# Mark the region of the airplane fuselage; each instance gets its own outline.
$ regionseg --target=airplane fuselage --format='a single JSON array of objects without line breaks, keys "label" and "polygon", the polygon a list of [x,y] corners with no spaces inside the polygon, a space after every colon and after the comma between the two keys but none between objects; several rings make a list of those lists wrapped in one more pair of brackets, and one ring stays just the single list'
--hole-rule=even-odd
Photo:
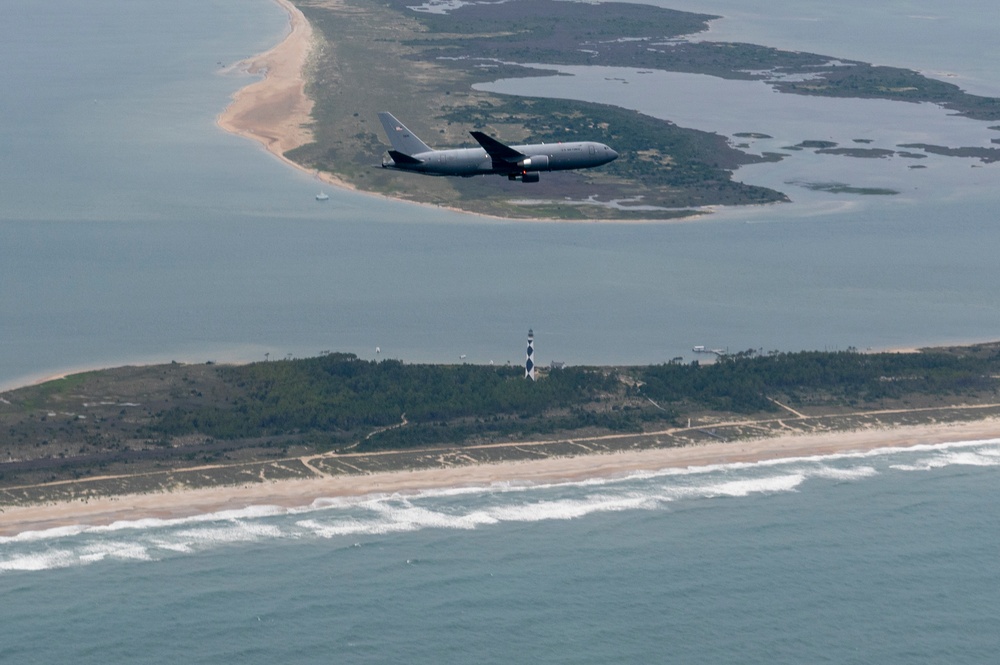
[{"label": "airplane fuselage", "polygon": [[618,154],[608,146],[598,142],[559,142],[546,144],[508,145],[479,131],[469,132],[481,147],[456,149],[434,150],[422,141],[389,112],[379,112],[379,118],[392,146],[382,163],[383,167],[431,175],[444,176],[506,175],[510,179],[526,183],[539,181],[539,172],[588,168],[603,165],[617,158]]},{"label": "airplane fuselage", "polygon": [[482,147],[438,150],[410,155],[418,163],[402,162],[398,163],[390,157],[383,160],[382,167],[444,176],[507,175],[531,172],[565,170],[596,167],[613,161],[619,155],[606,145],[594,142],[570,142],[566,143],[515,145],[509,146],[527,157],[512,164],[497,165],[488,153]]}]

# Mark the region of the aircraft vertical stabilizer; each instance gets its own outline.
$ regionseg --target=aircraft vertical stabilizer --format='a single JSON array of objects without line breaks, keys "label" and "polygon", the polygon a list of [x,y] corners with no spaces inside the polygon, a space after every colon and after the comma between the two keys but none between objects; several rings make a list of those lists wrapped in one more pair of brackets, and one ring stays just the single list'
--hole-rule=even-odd
[{"label": "aircraft vertical stabilizer", "polygon": [[433,151],[389,112],[379,112],[378,116],[395,151],[409,156]]}]

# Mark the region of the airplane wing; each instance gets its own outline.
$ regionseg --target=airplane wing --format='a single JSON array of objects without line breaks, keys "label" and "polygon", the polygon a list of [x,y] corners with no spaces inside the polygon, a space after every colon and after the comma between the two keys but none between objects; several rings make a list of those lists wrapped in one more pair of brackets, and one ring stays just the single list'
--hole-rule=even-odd
[{"label": "airplane wing", "polygon": [[517,167],[517,163],[526,158],[526,155],[494,139],[479,131],[472,131],[471,134],[489,155],[492,159],[494,168],[499,169],[511,169]]}]

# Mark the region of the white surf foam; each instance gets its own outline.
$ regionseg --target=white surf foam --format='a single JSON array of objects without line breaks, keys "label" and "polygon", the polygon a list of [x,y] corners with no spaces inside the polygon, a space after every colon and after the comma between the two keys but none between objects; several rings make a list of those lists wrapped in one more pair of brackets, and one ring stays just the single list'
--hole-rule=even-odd
[{"label": "white surf foam", "polygon": [[[390,499],[420,500],[451,497],[497,495],[583,488],[609,488],[648,480],[673,479],[678,481],[722,473],[758,472],[775,467],[796,467],[791,471],[805,478],[819,478],[848,481],[865,479],[879,474],[878,470],[869,464],[846,468],[829,464],[845,460],[877,458],[923,451],[932,451],[1000,444],[1000,438],[967,442],[954,442],[903,447],[890,447],[861,451],[812,456],[801,456],[751,462],[739,462],[691,467],[635,471],[613,477],[593,478],[553,483],[500,482],[487,485],[423,490],[410,493],[374,494],[361,498],[345,497],[318,499],[309,506],[289,511],[299,514],[318,510],[337,509]],[[727,493],[716,485],[711,492],[696,489],[684,490],[689,496],[710,496]],[[763,491],[788,491],[781,489],[781,482],[792,483],[796,488],[802,481],[773,481],[775,489]],[[979,453],[1000,458],[1000,447]],[[762,480],[749,481],[763,487]]]},{"label": "white surf foam", "polygon": [[59,538],[76,535],[86,530],[87,526],[64,526],[43,530],[27,531],[8,537],[0,537],[0,545],[11,543],[30,542]]},{"label": "white surf foam", "polygon": [[91,544],[81,548],[78,553],[80,563],[91,563],[108,559],[149,561],[153,558],[146,547],[138,542],[116,541],[106,541]]},{"label": "white surf foam", "polygon": [[668,487],[664,488],[665,496],[674,499],[684,499],[726,497],[745,497],[753,494],[786,492],[794,490],[800,486],[805,479],[805,475],[800,473],[792,473],[782,475],[731,480],[722,482],[710,482],[703,484]]},{"label": "white surf foam", "polygon": [[70,550],[58,549],[18,554],[0,559],[0,572],[15,571],[39,571],[67,567],[76,564],[79,558],[76,553]]},{"label": "white surf foam", "polygon": [[659,502],[658,498],[645,494],[630,493],[625,495],[598,495],[577,499],[546,500],[504,504],[455,512],[415,505],[410,502],[386,501],[373,502],[366,506],[374,512],[370,518],[324,519],[300,520],[296,525],[318,536],[325,537],[352,535],[378,535],[432,528],[467,530],[503,522],[533,522],[547,520],[565,520],[579,518],[597,512],[606,512],[655,507]]},{"label": "white surf foam", "polygon": [[28,532],[0,539],[0,571],[36,571],[107,561],[148,561],[170,556],[184,555],[231,544],[287,538],[328,538],[413,532],[425,529],[470,530],[507,522],[531,522],[580,519],[596,513],[661,509],[672,502],[719,498],[737,498],[798,491],[809,481],[855,482],[876,476],[890,469],[908,472],[933,470],[956,465],[983,467],[1000,467],[1000,438],[894,448],[692,468],[643,471],[615,477],[545,484],[507,483],[419,491],[407,494],[374,494],[366,496],[319,499],[306,506],[293,509],[264,505],[181,518],[122,521],[106,526],[71,526]]},{"label": "white surf foam", "polygon": [[283,532],[278,526],[244,521],[236,521],[230,524],[218,526],[208,526],[185,529],[176,532],[176,538],[188,546],[197,545],[201,546],[226,544],[240,542],[251,542],[268,538],[276,538],[282,536]]},{"label": "white surf foam", "polygon": [[1000,450],[990,448],[986,449],[966,451],[962,450],[944,449],[933,455],[923,457],[910,463],[893,464],[890,468],[903,471],[926,471],[953,466],[964,466],[989,467],[1000,466]]},{"label": "white surf foam", "polygon": [[807,470],[805,475],[812,477],[846,481],[858,480],[878,475],[878,471],[873,467],[867,465],[847,468],[843,468],[821,465],[816,468]]}]

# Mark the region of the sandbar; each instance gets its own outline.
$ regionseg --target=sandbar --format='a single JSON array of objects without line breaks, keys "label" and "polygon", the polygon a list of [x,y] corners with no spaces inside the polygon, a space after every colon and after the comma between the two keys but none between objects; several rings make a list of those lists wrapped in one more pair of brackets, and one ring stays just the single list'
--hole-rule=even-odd
[{"label": "sandbar", "polygon": [[614,478],[637,472],[820,456],[922,445],[1000,439],[1000,419],[986,419],[977,421],[951,424],[933,424],[853,431],[800,434],[731,442],[719,442],[681,447],[440,468],[357,475],[337,475],[314,478],[112,497],[0,509],[0,535],[5,536],[72,525],[104,525],[147,518],[172,519],[256,506],[305,507],[322,498],[343,497],[417,492],[428,489],[460,487],[487,487],[500,481],[542,484],[574,481],[589,478]]}]

